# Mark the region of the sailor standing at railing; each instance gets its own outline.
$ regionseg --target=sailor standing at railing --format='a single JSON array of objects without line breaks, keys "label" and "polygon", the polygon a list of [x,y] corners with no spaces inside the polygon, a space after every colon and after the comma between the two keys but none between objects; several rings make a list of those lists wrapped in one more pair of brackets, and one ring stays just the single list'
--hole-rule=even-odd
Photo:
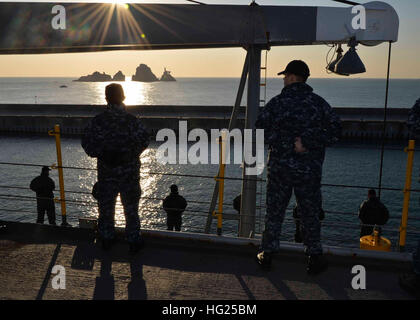
[{"label": "sailor standing at railing", "polygon": [[103,248],[108,251],[114,241],[115,233],[114,221],[116,198],[120,194],[126,219],[126,236],[130,246],[130,252],[134,253],[141,249],[143,242],[140,231],[140,223],[138,209],[141,192],[140,185],[140,154],[148,147],[150,136],[139,119],[127,112],[123,102],[125,98],[123,88],[118,84],[110,84],[105,89],[106,100],[108,104],[106,110],[92,119],[86,128],[82,140],[82,146],[86,153],[91,157],[97,158],[98,180],[95,192],[98,202],[99,209],[98,228],[102,241]]},{"label": "sailor standing at railing", "polygon": [[30,189],[36,193],[37,199],[37,210],[38,214],[37,219],[37,223],[44,224],[44,218],[46,212],[48,219],[50,225],[56,225],[56,216],[55,211],[54,196],[53,192],[55,189],[55,184],[53,180],[49,176],[50,167],[43,166],[41,171],[41,175],[33,179],[30,184]]},{"label": "sailor standing at railing", "polygon": [[259,114],[256,123],[256,128],[264,129],[265,140],[269,145],[269,158],[267,168],[267,199],[265,225],[261,246],[261,251],[257,256],[258,263],[265,268],[271,265],[271,254],[279,250],[281,229],[285,213],[293,191],[300,210],[302,222],[305,232],[303,241],[308,259],[307,270],[308,274],[316,274],[325,270],[328,265],[323,255],[320,235],[321,227],[319,219],[319,209],[322,205],[321,186],[322,169],[325,153],[325,147],[332,144],[338,140],[341,133],[341,124],[340,119],[324,99],[313,93],[313,89],[305,82],[310,74],[308,66],[303,61],[295,60],[287,64],[286,70],[278,74],[284,74],[284,87],[281,93],[269,101]]}]

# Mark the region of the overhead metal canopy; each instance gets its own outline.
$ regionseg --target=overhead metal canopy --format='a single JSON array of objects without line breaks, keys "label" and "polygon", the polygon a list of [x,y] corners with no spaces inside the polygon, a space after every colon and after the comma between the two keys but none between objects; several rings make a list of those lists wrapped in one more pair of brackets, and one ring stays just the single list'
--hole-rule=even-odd
[{"label": "overhead metal canopy", "polygon": [[[355,16],[352,12],[352,7],[345,8],[331,7],[235,5],[205,5],[145,4],[45,3],[0,3],[0,54],[24,54],[123,50],[210,48],[225,47],[241,47],[253,45],[269,46],[306,45],[328,43],[345,43],[352,37],[363,44],[374,45],[384,42],[397,42],[399,22],[398,16],[394,9],[386,3],[376,1],[365,4],[367,19],[366,30],[353,30],[352,21]],[[60,22],[65,22],[65,29],[53,29],[53,21],[64,15]]]}]

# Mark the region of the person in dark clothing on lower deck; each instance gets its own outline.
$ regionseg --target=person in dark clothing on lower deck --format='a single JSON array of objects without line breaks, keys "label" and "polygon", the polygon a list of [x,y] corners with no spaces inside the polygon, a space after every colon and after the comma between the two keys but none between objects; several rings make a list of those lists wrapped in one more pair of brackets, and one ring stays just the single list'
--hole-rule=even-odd
[{"label": "person in dark clothing on lower deck", "polygon": [[37,210],[38,214],[37,219],[37,223],[44,223],[44,217],[45,213],[47,213],[49,224],[56,225],[55,206],[53,198],[54,198],[53,190],[55,190],[55,184],[53,180],[49,177],[49,173],[50,169],[46,166],[44,166],[41,171],[41,175],[33,179],[30,184],[30,189],[36,192],[37,202]]},{"label": "person in dark clothing on lower deck", "polygon": [[170,188],[171,192],[163,201],[163,207],[167,214],[167,230],[173,231],[174,227],[176,231],[181,231],[182,219],[182,214],[186,207],[187,207],[187,203],[184,197],[180,196],[178,193],[178,189],[177,185],[173,184]]},{"label": "person in dark clothing on lower deck", "polygon": [[[360,237],[373,234],[374,229],[374,225],[385,225],[389,218],[389,214],[388,210],[384,204],[377,198],[375,190],[371,189],[368,192],[368,199],[363,202],[360,207],[359,212],[359,218],[363,225],[361,227]],[[381,229],[379,227],[379,234],[381,233]]]}]

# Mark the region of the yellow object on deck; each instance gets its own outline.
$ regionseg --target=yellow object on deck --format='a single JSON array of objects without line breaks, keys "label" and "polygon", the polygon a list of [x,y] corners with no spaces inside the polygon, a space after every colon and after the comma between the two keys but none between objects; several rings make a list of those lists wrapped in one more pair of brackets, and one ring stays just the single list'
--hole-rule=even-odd
[{"label": "yellow object on deck", "polygon": [[409,145],[404,151],[408,154],[407,161],[406,174],[406,178],[404,190],[404,197],[402,214],[400,227],[399,229],[400,233],[399,238],[399,247],[400,251],[404,251],[406,240],[408,216],[410,197],[410,191],[411,187],[413,166],[415,146],[415,140],[409,140]]},{"label": "yellow object on deck", "polygon": [[62,222],[62,226],[67,226],[68,224],[66,218],[66,207],[65,196],[64,185],[63,170],[62,163],[61,142],[60,127],[57,123],[52,130],[48,131],[49,136],[55,136],[56,143],[57,159],[58,165],[56,166],[52,166],[52,168],[57,169],[58,169],[59,180],[60,194],[60,199],[59,199],[61,206]]},{"label": "yellow object on deck", "polygon": [[391,243],[388,239],[383,237],[379,237],[379,233],[375,230],[373,234],[371,235],[364,236],[360,238],[360,249],[378,251],[391,251]]},{"label": "yellow object on deck", "polygon": [[224,176],[225,172],[226,152],[226,137],[227,135],[225,131],[221,131],[221,136],[219,140],[220,150],[220,154],[219,159],[220,163],[219,176],[215,177],[216,181],[219,181],[218,200],[218,210],[213,212],[213,216],[217,216],[217,234],[220,235],[222,234],[223,214],[223,210],[224,188]]}]

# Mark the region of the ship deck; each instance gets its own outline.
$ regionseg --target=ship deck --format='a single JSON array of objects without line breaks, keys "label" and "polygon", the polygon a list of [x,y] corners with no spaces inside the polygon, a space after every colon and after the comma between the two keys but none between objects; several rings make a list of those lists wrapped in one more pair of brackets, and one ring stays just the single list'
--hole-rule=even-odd
[{"label": "ship deck", "polygon": [[[143,231],[146,243],[144,249],[135,255],[128,254],[128,245],[121,238],[109,252],[104,252],[95,241],[95,233],[90,229],[54,227],[46,225],[2,221],[4,227],[0,229],[0,299],[41,299],[46,300],[101,299],[196,300],[247,300],[320,299],[324,300],[371,299],[413,299],[398,286],[398,275],[410,269],[408,254],[390,253],[391,259],[363,256],[356,250],[353,254],[337,255],[339,249],[325,248],[330,265],[328,272],[315,276],[308,276],[305,271],[305,257],[299,246],[285,243],[284,249],[275,257],[271,271],[262,270],[254,260],[257,240],[161,231]],[[350,272],[354,265],[363,265],[366,269],[366,290],[354,290],[351,285],[354,275]],[[55,264],[64,266],[66,274],[66,290],[52,288],[52,269]],[[122,237],[122,229],[117,232]]]}]

